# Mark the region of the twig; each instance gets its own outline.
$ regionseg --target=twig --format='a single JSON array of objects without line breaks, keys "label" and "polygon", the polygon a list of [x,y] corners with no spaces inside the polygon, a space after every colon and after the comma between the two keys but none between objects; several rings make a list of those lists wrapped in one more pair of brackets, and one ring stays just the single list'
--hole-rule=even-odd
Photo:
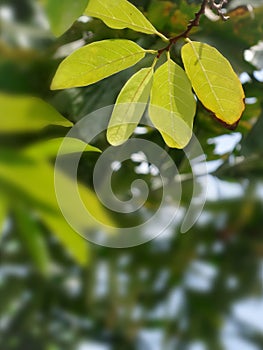
[{"label": "twig", "polygon": [[192,29],[199,26],[201,17],[205,12],[205,10],[208,5],[217,12],[220,17],[224,20],[228,20],[228,16],[224,16],[222,12],[222,8],[224,4],[225,4],[229,1],[227,0],[221,0],[218,4],[213,0],[203,0],[199,11],[195,13],[195,15],[194,19],[190,20],[187,26],[186,30],[176,36],[169,39],[169,44],[165,47],[159,50],[158,49],[158,53],[157,57],[159,58],[163,52],[168,51],[169,51],[172,45],[176,43],[179,39],[183,38],[187,38]]}]

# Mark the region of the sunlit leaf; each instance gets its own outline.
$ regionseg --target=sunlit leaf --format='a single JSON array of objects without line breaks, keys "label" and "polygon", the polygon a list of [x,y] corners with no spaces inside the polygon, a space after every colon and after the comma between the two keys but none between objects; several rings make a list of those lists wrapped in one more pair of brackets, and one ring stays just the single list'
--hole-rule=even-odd
[{"label": "sunlit leaf", "polygon": [[73,124],[63,117],[51,106],[39,98],[11,95],[0,93],[0,104],[1,108],[0,115],[0,133],[7,133],[34,132],[50,125],[71,126]]},{"label": "sunlit leaf", "polygon": [[[56,157],[60,147],[64,139],[65,138],[55,138],[50,140],[38,142],[23,150],[24,154],[32,156],[41,158],[45,158]],[[85,152],[87,151],[96,152],[101,152],[99,149],[93,146],[85,144],[82,140],[75,138],[69,138],[68,136],[66,144],[63,148],[62,153],[60,151],[60,155],[65,154],[63,155],[78,152],[83,152],[83,147]]]},{"label": "sunlit leaf", "polygon": [[[2,150],[0,154],[1,167],[0,168],[0,183],[1,191],[5,193],[11,200],[17,202],[20,195],[22,201],[27,200],[34,205],[36,211],[41,219],[45,222],[52,232],[73,256],[75,260],[82,264],[86,263],[88,259],[88,250],[86,241],[71,228],[62,214],[57,201],[54,184],[54,170],[51,164],[39,157],[25,154],[23,152],[15,153],[10,150],[6,152]],[[86,230],[98,228],[99,224],[94,220],[87,220],[87,218],[80,215],[70,196],[71,191],[76,185],[74,181],[61,171],[59,174],[61,182],[65,191],[65,200],[67,208],[77,219],[81,228]],[[107,225],[112,225],[112,222],[104,210],[93,191],[90,190],[80,183],[78,187],[80,195],[85,199],[85,203],[87,207],[94,215],[99,221],[103,222]]]},{"label": "sunlit leaf", "polygon": [[144,68],[131,77],[124,86],[119,95],[116,102],[107,131],[107,140],[113,145],[119,145],[126,141],[133,132],[140,120],[144,112],[149,97],[152,84],[153,73],[153,69],[151,68]]},{"label": "sunlit leaf", "polygon": [[159,35],[162,39],[167,40],[164,35],[158,32],[154,27],[136,7],[129,2],[125,0],[90,0],[85,12],[87,16],[95,17],[101,19],[107,25],[112,28],[117,29],[129,28],[134,30],[140,32],[148,34],[155,34]]},{"label": "sunlit leaf", "polygon": [[111,40],[105,40],[89,44],[77,50],[63,61],[60,65],[53,80],[51,87],[53,89],[59,89],[75,87],[88,85],[96,82],[125,69],[135,64],[142,59],[147,51],[143,49],[135,43],[129,40],[115,39]]},{"label": "sunlit leaf", "polygon": [[196,103],[192,92],[190,83],[183,69],[170,59],[157,69],[154,75],[153,84],[149,108],[149,115],[154,125],[161,133],[165,141],[169,147],[184,148],[190,140],[192,133],[193,121],[196,107]]},{"label": "sunlit leaf", "polygon": [[191,82],[196,94],[205,107],[212,112],[215,116],[217,118],[230,127],[236,125],[240,118],[244,109],[244,94],[242,86],[238,78],[227,59],[213,47],[203,43],[197,42],[190,42],[182,47],[182,57],[186,72]]},{"label": "sunlit leaf", "polygon": [[52,32],[57,36],[59,36],[65,32],[69,28],[78,17],[82,15],[87,5],[88,0],[80,0],[76,1],[68,0],[41,0],[44,6],[49,22]]}]

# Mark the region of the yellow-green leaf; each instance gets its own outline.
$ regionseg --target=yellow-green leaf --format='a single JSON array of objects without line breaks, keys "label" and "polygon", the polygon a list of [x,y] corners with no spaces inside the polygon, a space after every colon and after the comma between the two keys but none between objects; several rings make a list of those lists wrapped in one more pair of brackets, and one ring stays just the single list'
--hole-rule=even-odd
[{"label": "yellow-green leaf", "polygon": [[145,110],[151,90],[153,74],[153,67],[148,68],[143,68],[131,77],[122,89],[117,99],[110,121],[107,132],[107,140],[113,145],[117,146],[125,142],[133,132],[140,120]]},{"label": "yellow-green leaf", "polygon": [[33,132],[41,129],[47,126],[51,125],[72,126],[72,123],[66,119],[51,106],[39,98],[23,96],[10,95],[1,93],[0,96],[0,104],[1,108],[0,117],[0,133],[10,133]]},{"label": "yellow-green leaf", "polygon": [[163,35],[157,31],[154,27],[138,9],[133,5],[129,2],[125,0],[90,0],[85,12],[87,16],[95,17],[100,19],[107,25],[112,28],[117,29],[129,28],[134,30],[140,32],[148,34],[156,34],[160,36],[163,40],[167,41],[168,39]]},{"label": "yellow-green leaf", "polygon": [[181,148],[185,147],[190,140],[192,133],[193,121],[196,108],[196,102],[193,95],[190,82],[183,69],[169,58],[167,59],[169,60],[157,69],[154,75],[153,83],[149,108],[149,115],[155,127],[159,130],[168,146],[171,147]]},{"label": "yellow-green leaf", "polygon": [[79,0],[75,1],[69,0],[41,0],[41,2],[44,6],[44,8],[48,17],[49,22],[52,32],[57,36],[61,35],[69,28],[78,17],[82,15],[87,5],[88,0]]},{"label": "yellow-green leaf", "polygon": [[244,92],[241,84],[238,78],[227,59],[212,46],[202,43],[189,41],[182,49],[182,57],[185,69],[188,76],[191,81],[194,90],[197,96],[204,106],[214,114],[214,116],[230,127],[236,125],[240,118],[244,109]]},{"label": "yellow-green leaf", "polygon": [[89,85],[127,68],[135,64],[145,56],[146,51],[132,41],[121,39],[111,39],[92,43],[77,50],[63,61],[60,65],[52,82],[51,89],[60,89],[84,86]]},{"label": "yellow-green leaf", "polygon": [[[29,156],[37,157],[43,159],[47,159],[51,157],[56,157],[57,154],[64,138],[55,138],[53,139],[37,142],[23,150],[23,153]],[[101,152],[98,148],[87,144],[81,140],[76,138],[69,138],[68,136],[66,146],[63,147],[63,153],[60,152],[60,155],[64,154],[68,154],[80,152],[83,152],[83,148],[85,147],[84,151]]]},{"label": "yellow-green leaf", "polygon": [[[49,162],[36,154],[29,154],[25,151],[17,152],[0,150],[0,157],[1,164],[0,171],[0,189],[10,201],[19,202],[19,198],[24,202],[28,202],[30,206],[34,206],[34,212],[38,213],[40,218],[45,222],[52,232],[79,263],[84,264],[88,261],[88,253],[87,242],[70,227],[62,213],[58,205],[54,183],[54,168]],[[60,185],[65,192],[64,205],[68,213],[74,217],[82,231],[102,228],[98,222],[103,222],[106,225],[113,226],[113,223],[108,214],[104,209],[93,191],[81,183],[77,183],[63,172],[58,170],[55,177],[59,177]],[[77,206],[70,194],[73,192],[77,185],[79,193],[87,208],[90,215],[83,216],[79,211]],[[92,216],[99,221],[94,220]]]}]

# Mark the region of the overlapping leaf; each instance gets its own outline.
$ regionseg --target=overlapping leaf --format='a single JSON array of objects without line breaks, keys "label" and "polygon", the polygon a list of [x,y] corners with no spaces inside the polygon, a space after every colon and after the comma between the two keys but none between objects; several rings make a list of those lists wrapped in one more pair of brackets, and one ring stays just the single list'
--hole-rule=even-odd
[{"label": "overlapping leaf", "polygon": [[147,51],[142,48],[132,41],[119,39],[114,40],[104,40],[87,45],[77,50],[63,61],[60,65],[53,80],[51,88],[53,89],[60,89],[83,86],[91,84],[103,79],[111,75],[127,68],[135,64],[143,58]]},{"label": "overlapping leaf", "polygon": [[240,118],[244,109],[244,93],[240,82],[227,59],[213,47],[203,43],[197,42],[190,42],[182,47],[182,58],[186,72],[191,82],[195,92],[199,99],[207,109],[211,111],[215,116],[217,118],[230,127],[236,125]]},{"label": "overlapping leaf", "polygon": [[112,28],[117,29],[129,28],[134,30],[140,32],[148,34],[156,34],[165,40],[167,40],[162,34],[157,31],[154,27],[136,7],[129,2],[125,0],[90,0],[85,12],[87,16],[95,17],[101,19],[107,25]]},{"label": "overlapping leaf", "polygon": [[110,144],[117,146],[121,144],[127,140],[138,124],[144,112],[149,97],[152,84],[153,73],[153,69],[151,68],[144,68],[131,77],[124,86],[119,95],[116,102],[107,131],[107,138]]},{"label": "overlapping leaf", "polygon": [[193,121],[195,113],[196,103],[191,88],[190,82],[183,69],[175,63],[169,58],[168,61],[157,69],[154,75],[153,84],[149,108],[149,115],[154,125],[161,133],[167,145],[171,147],[182,148],[186,146],[190,139],[192,134]]}]

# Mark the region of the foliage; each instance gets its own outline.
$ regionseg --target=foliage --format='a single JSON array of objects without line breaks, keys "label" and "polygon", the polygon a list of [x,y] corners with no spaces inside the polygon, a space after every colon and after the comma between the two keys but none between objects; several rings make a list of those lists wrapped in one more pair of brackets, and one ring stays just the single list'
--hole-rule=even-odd
[{"label": "foliage", "polygon": [[[226,59],[215,49],[206,44],[198,43],[193,43],[188,39],[188,43],[182,48],[182,56],[186,72],[198,97],[205,107],[209,109],[213,115],[227,125],[233,128],[238,122],[244,109],[244,93],[240,82]],[[52,89],[70,88],[92,84],[132,65],[143,59],[147,51],[129,41],[115,39],[96,42],[88,45],[77,50],[61,63],[51,85]],[[154,80],[155,84],[152,95],[157,97],[156,90],[160,88],[160,98],[151,98],[149,112],[154,125],[161,133],[165,141],[169,147],[183,148],[187,145],[191,137],[191,132],[193,125],[193,115],[195,111],[194,100],[187,85],[187,92],[183,92],[188,79],[183,70],[178,69],[168,53],[168,63],[164,67],[162,74],[165,79],[159,77],[161,70],[159,69]],[[138,10],[126,0],[114,1],[107,0],[102,2],[97,0],[91,0],[84,14],[96,17],[104,21],[109,27],[117,29],[129,28],[148,34],[160,34],[154,27]],[[159,59],[162,53],[166,51],[169,53],[172,46],[181,38],[187,38],[193,27],[199,25],[200,16],[205,12],[204,8],[210,2],[205,0],[202,4],[200,11],[195,14],[195,18],[190,22],[185,31],[178,35],[169,39],[161,35],[162,39],[169,42],[167,46],[158,50],[147,50],[154,55]],[[128,119],[138,119],[137,110],[129,110]],[[218,6],[211,0],[211,4],[225,20],[225,16],[221,13],[222,3]],[[117,144],[125,142],[128,137],[121,138],[121,135],[115,135],[114,139],[118,139]],[[138,85],[133,83],[129,88],[133,87],[132,94],[137,95]],[[118,113],[126,113],[117,120],[125,119],[127,108],[122,111],[118,109]],[[112,117],[110,126],[116,122],[116,112]],[[117,126],[118,129],[125,128],[124,124]],[[138,102],[131,99],[128,104]],[[154,59],[153,67],[157,63]],[[111,142],[111,135],[107,140]],[[190,111],[187,109],[190,102]],[[156,111],[155,105],[160,108]],[[136,123],[132,126],[136,127]]]},{"label": "foliage", "polygon": [[[91,348],[96,343],[107,349],[152,349],[163,336],[159,349],[187,349],[198,345],[211,349],[234,349],[238,346],[263,347],[261,318],[257,320],[262,298],[262,134],[263,130],[262,115],[263,98],[262,89],[262,33],[263,9],[261,1],[232,0],[225,8],[230,19],[224,22],[208,13],[200,19],[200,25],[191,31],[191,42],[195,45],[201,42],[217,49],[227,58],[241,79],[246,96],[243,116],[234,132],[211,120],[211,114],[197,101],[194,130],[204,150],[209,170],[209,194],[203,215],[193,229],[185,235],[178,235],[178,225],[173,225],[168,233],[151,242],[131,249],[115,250],[89,244],[72,230],[64,220],[57,205],[53,183],[53,164],[59,147],[70,126],[91,112],[101,107],[115,104],[114,118],[121,107],[120,124],[132,106],[130,102],[140,102],[138,117],[145,111],[147,97],[157,100],[161,98],[153,88],[162,71],[170,69],[185,78],[181,53],[181,41],[170,47],[170,58],[162,54],[156,63],[154,53],[169,43],[157,33],[162,33],[168,38],[180,35],[200,8],[200,1],[138,0],[130,1],[157,31],[151,35],[128,27],[111,29],[95,16],[74,21],[88,4],[83,1],[3,0],[0,5],[1,26],[0,31],[0,88],[1,92],[0,139],[0,254],[1,258],[0,277],[0,348],[5,350],[38,349],[80,349],[84,346]],[[62,60],[78,50],[106,40],[124,40],[139,46],[145,57],[133,66],[91,85],[59,91],[50,91],[51,82]],[[116,216],[101,206],[94,194],[92,173],[101,150],[107,149],[106,133],[99,136],[82,156],[78,171],[80,189],[108,224],[115,220],[119,225],[136,224],[157,208],[160,202],[160,189],[150,187],[155,179],[152,166],[143,160],[128,161],[113,175],[112,184],[115,194],[121,198],[129,198],[130,184],[138,177],[146,181],[151,189],[142,214]],[[145,138],[168,150],[160,134],[153,129],[141,129],[140,121],[131,114],[130,128],[108,129],[108,138],[112,144],[118,144],[130,137],[136,124],[145,134],[133,134],[134,139]],[[182,215],[189,204],[192,193],[191,173],[183,151],[168,149],[169,154],[176,164],[183,179]],[[65,158],[83,148],[83,142],[75,140],[65,154]],[[252,315],[238,313],[238,307],[244,303],[253,304]],[[188,101],[193,99],[188,76],[186,84]],[[73,184],[64,169],[61,173],[69,187]],[[242,344],[226,346],[224,342],[236,339]],[[190,114],[186,122],[192,123],[193,107],[189,106]],[[100,225],[88,227],[90,231],[100,232]],[[179,87],[171,83],[172,94]],[[173,211],[175,207],[173,201],[167,209]]]}]

